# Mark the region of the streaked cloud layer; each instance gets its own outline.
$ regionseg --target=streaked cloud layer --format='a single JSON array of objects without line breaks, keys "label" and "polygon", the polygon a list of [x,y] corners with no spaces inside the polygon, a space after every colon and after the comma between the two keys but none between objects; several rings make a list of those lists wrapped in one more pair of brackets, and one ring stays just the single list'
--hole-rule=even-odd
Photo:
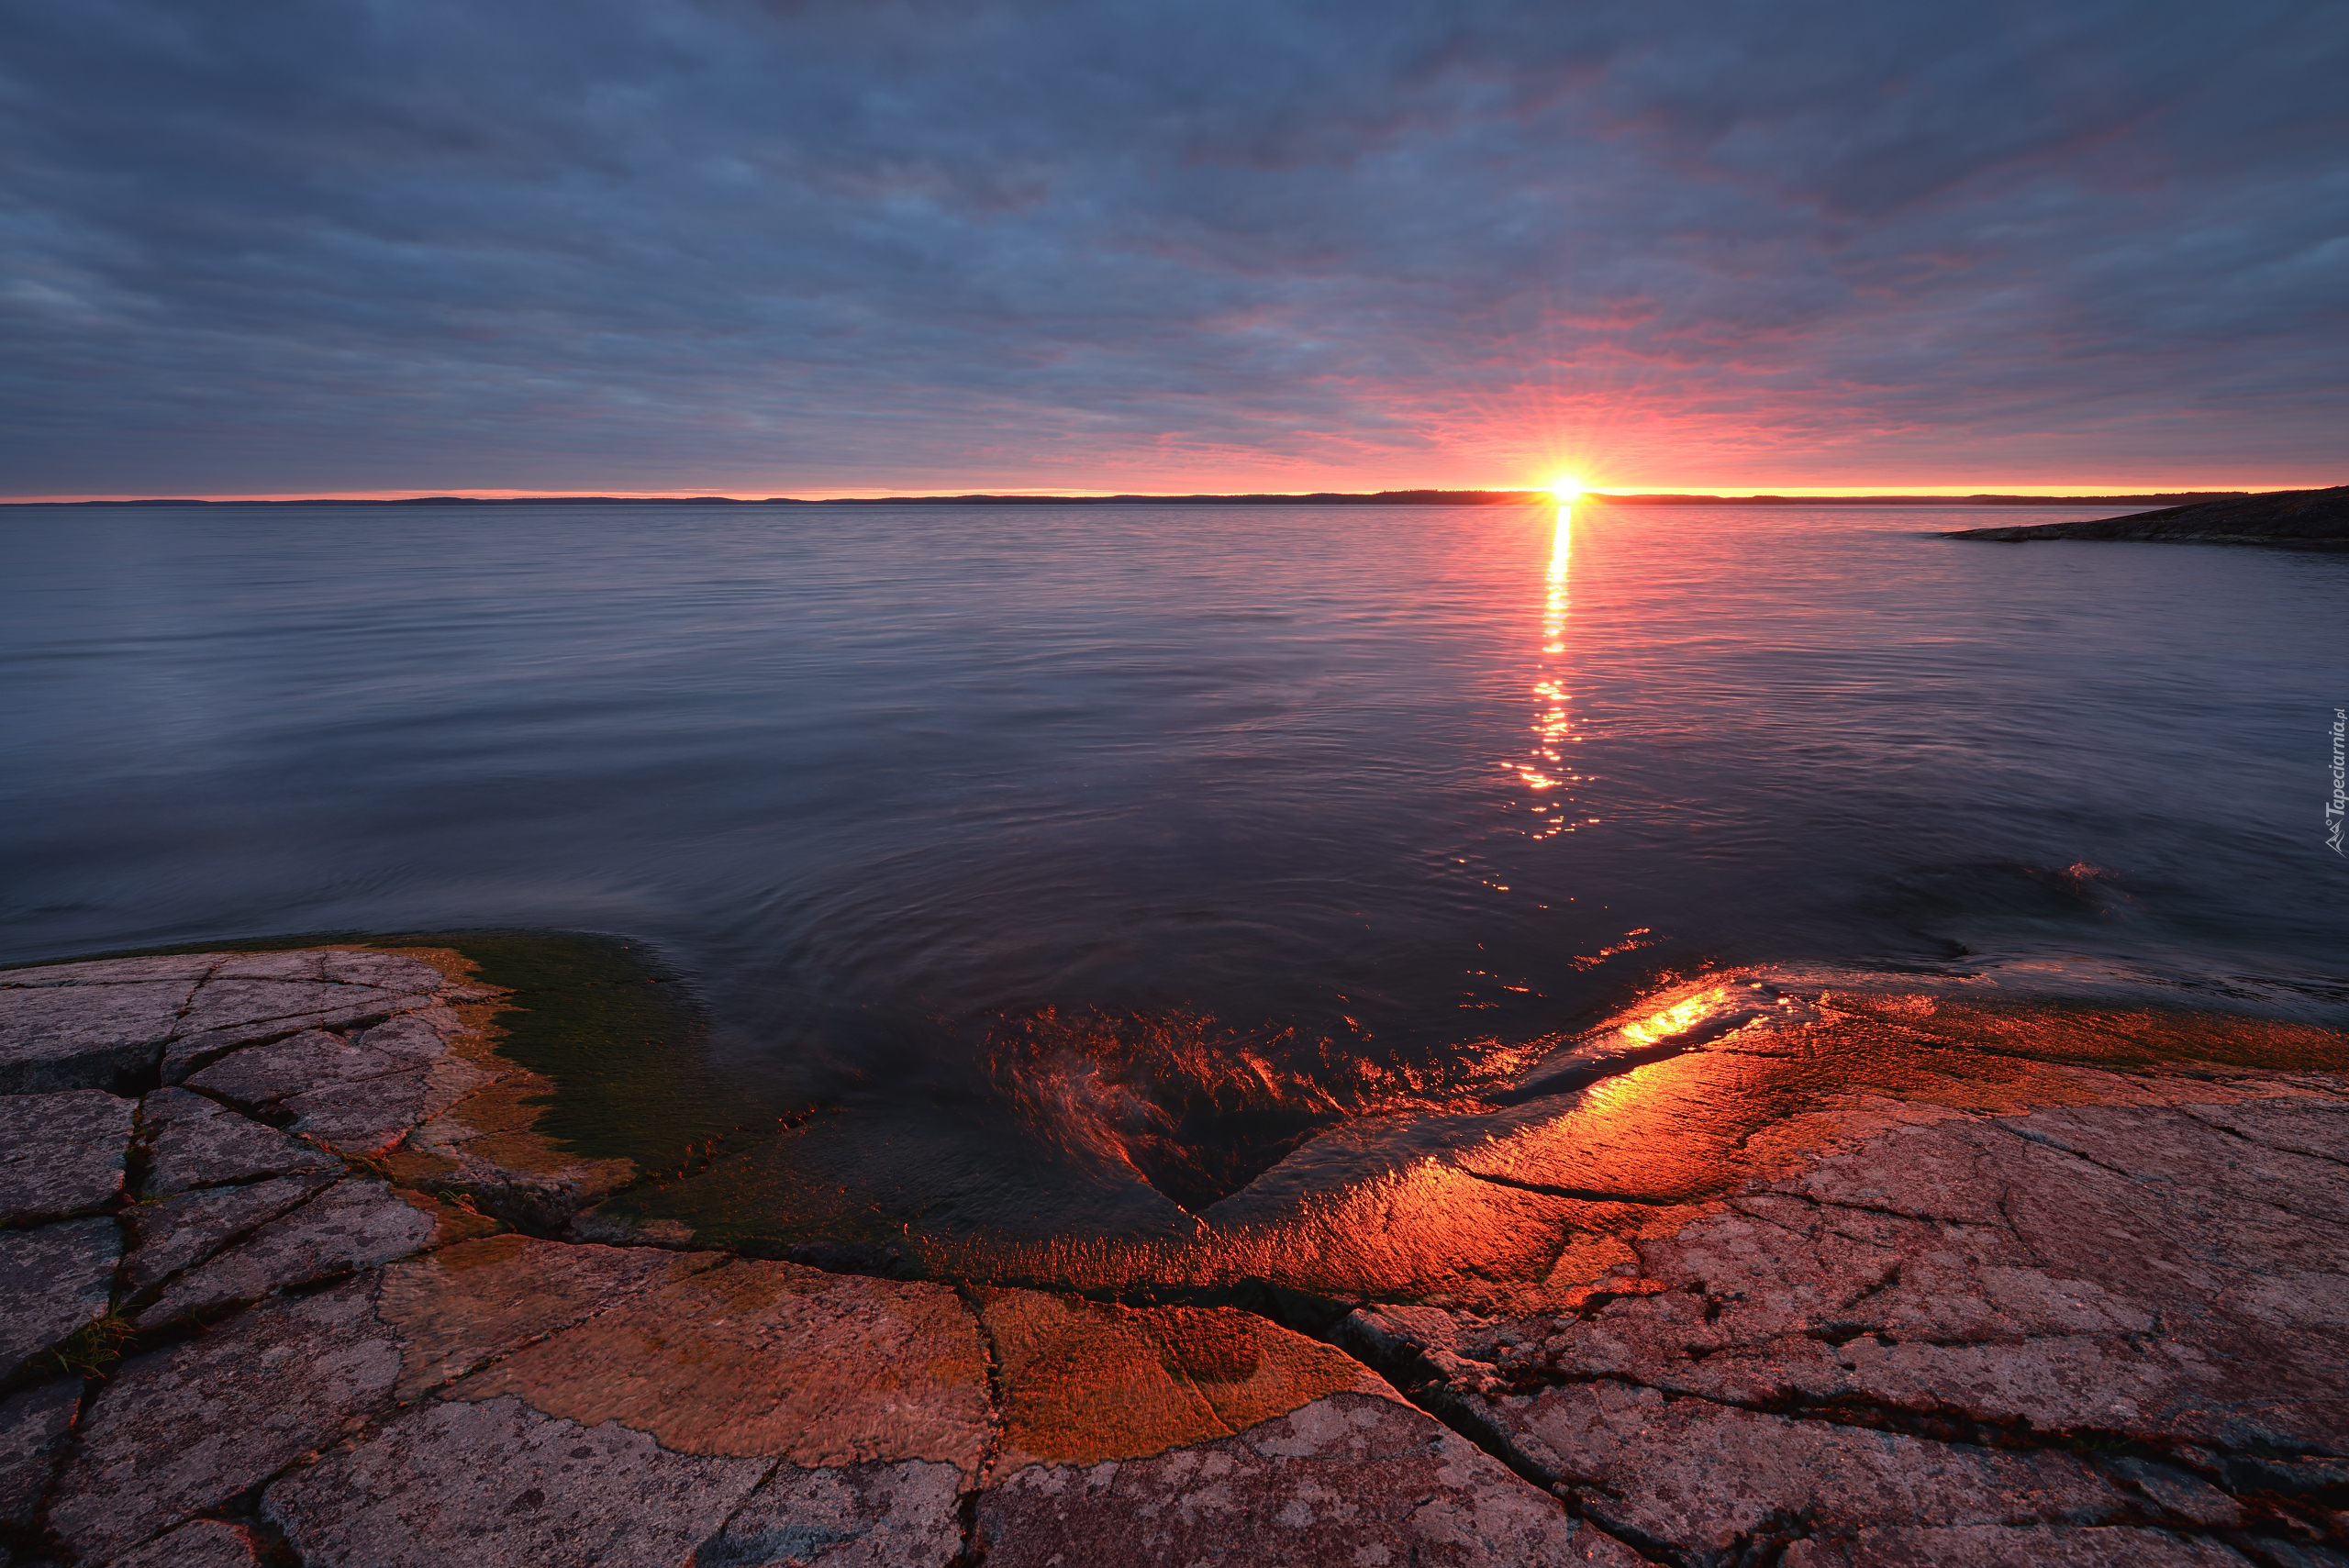
[{"label": "streaked cloud layer", "polygon": [[1017,486],[1170,490],[1518,483],[1568,466],[1623,485],[2339,483],[2349,356],[2349,9],[2331,1],[2086,0],[2030,6],[1885,6],[1878,0],[1437,6],[751,4],[745,0],[284,0],[206,6],[79,0],[6,7],[0,53],[6,209],[5,490],[13,495],[312,493],[405,489],[817,493]]}]

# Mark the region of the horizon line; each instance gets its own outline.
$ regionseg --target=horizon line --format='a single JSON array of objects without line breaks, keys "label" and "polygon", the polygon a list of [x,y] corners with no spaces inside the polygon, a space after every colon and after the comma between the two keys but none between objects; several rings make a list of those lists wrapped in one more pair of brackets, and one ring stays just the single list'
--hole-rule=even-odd
[{"label": "horizon line", "polygon": [[[871,490],[799,496],[714,491],[549,491],[488,490],[461,494],[423,490],[160,496],[86,494],[27,496],[0,500],[0,506],[158,506],[231,505],[478,505],[548,503],[761,505],[1019,503],[1025,502],[1183,503],[1428,502],[1467,504],[1544,503],[1553,494],[1546,486],[1482,489],[1427,487],[1364,492],[1310,491],[1253,492],[1116,492],[1023,487],[918,494]],[[1578,495],[1598,501],[1705,503],[1709,501],[1776,503],[1887,501],[1963,503],[2076,502],[2083,504],[2212,499],[2329,486],[2288,485],[2234,487],[2041,485],[2009,490],[1919,486],[1829,486],[1805,489],[1732,491],[1725,487],[1641,490],[1591,486]]]}]

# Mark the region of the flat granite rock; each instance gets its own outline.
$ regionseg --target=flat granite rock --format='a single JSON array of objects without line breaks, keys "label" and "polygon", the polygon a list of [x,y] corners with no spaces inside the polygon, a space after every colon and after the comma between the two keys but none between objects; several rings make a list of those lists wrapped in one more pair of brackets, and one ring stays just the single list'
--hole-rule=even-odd
[{"label": "flat granite rock", "polygon": [[187,1190],[309,1172],[338,1172],[342,1168],[334,1158],[277,1129],[262,1125],[184,1088],[165,1088],[147,1095],[140,1104],[140,1126],[150,1143],[146,1195],[165,1196]]},{"label": "flat granite rock", "polygon": [[115,984],[0,987],[0,1095],[21,1095],[85,1089],[137,1091],[153,1082],[164,1048],[198,984],[195,979]]},{"label": "flat granite rock", "polygon": [[124,1157],[130,1140],[135,1102],[93,1089],[0,1098],[0,1224],[17,1225],[88,1214],[103,1208],[121,1194],[124,1177]]},{"label": "flat granite rock", "polygon": [[284,1288],[307,1284],[401,1257],[436,1240],[435,1217],[379,1181],[344,1179],[327,1191],[259,1228],[246,1240],[183,1274],[133,1320],[143,1330],[260,1298]]},{"label": "flat granite rock", "polygon": [[91,1218],[27,1230],[0,1232],[0,1385],[17,1377],[39,1356],[59,1347],[78,1329],[106,1312],[121,1242],[120,1229],[111,1218]]},{"label": "flat granite rock", "polygon": [[111,1568],[256,1568],[262,1559],[258,1545],[249,1532],[234,1525],[216,1520],[195,1520],[115,1562]]},{"label": "flat granite rock", "polygon": [[123,1212],[132,1240],[125,1268],[125,1284],[134,1295],[190,1266],[205,1261],[229,1244],[303,1202],[335,1181],[333,1174],[324,1172],[280,1177],[248,1185],[183,1192],[161,1202],[137,1205]]},{"label": "flat granite rock", "polygon": [[196,1513],[218,1507],[387,1406],[400,1362],[391,1332],[373,1313],[368,1281],[349,1281],[303,1297],[269,1302],[206,1333],[123,1362],[103,1387],[86,1418],[80,1444],[62,1472],[50,1512],[50,1527],[86,1562],[106,1562]]},{"label": "flat granite rock", "polygon": [[976,1321],[952,1291],[941,1285],[831,1274],[789,1263],[738,1259],[640,1292],[575,1326],[528,1346],[452,1387],[445,1397],[479,1402],[514,1394],[540,1412],[596,1427],[609,1420],[651,1434],[674,1453],[781,1458],[807,1469],[914,1460],[950,1463],[965,1476],[974,1476],[992,1429],[986,1358]]},{"label": "flat granite rock", "polygon": [[269,1486],[261,1507],[311,1568],[566,1568],[573,1564],[679,1563],[715,1531],[772,1467],[764,1459],[676,1454],[645,1433],[608,1421],[591,1426],[543,1414],[510,1396],[477,1404],[429,1402],[416,1407],[357,1444]]},{"label": "flat granite rock", "polygon": [[1275,1562],[1292,1568],[1367,1564],[1460,1565],[1639,1564],[1637,1553],[1570,1517],[1558,1501],[1521,1481],[1467,1440],[1392,1397],[1340,1393],[1238,1434],[1151,1459],[1019,1468],[979,1496],[975,1520],[990,1568],[1039,1568],[1082,1563],[1167,1565]]},{"label": "flat granite rock", "polygon": [[385,1270],[377,1312],[398,1334],[403,1362],[397,1396],[408,1401],[489,1362],[648,1291],[688,1277],[723,1261],[720,1253],[676,1254],[651,1250],[550,1242],[510,1234],[461,1242]]},{"label": "flat granite rock", "polygon": [[74,1420],[83,1393],[82,1380],[74,1378],[24,1390],[0,1402],[0,1523],[20,1529],[31,1523]]},{"label": "flat granite rock", "polygon": [[946,1568],[959,1558],[963,1545],[956,1470],[949,1464],[907,1462],[809,1470],[782,1465],[691,1559],[688,1568]]}]

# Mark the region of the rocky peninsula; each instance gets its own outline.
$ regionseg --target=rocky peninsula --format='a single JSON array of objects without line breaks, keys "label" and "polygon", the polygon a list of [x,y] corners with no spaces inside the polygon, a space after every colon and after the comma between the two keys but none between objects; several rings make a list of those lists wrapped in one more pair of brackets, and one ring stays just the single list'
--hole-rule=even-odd
[{"label": "rocky peninsula", "polygon": [[2197,503],[2114,517],[2030,526],[1985,528],[1942,533],[1942,538],[2009,542],[2074,539],[2152,541],[2246,545],[2310,550],[2349,550],[2349,485],[2321,489],[2271,493]]},{"label": "rocky peninsula", "polygon": [[563,1087],[505,1053],[512,1000],[454,949],[344,946],[108,960],[0,973],[0,1557],[8,1568],[508,1565],[1426,1564],[2349,1564],[2349,1041],[2334,1031],[2245,1017],[2011,1006],[1993,997],[1718,976],[1558,1047],[1473,1110],[1373,1118],[1330,1129],[1171,1240],[1029,1254],[922,1236],[765,1258],[726,1248],[649,1200],[722,1169],[660,1173],[566,1146],[546,1118]]}]

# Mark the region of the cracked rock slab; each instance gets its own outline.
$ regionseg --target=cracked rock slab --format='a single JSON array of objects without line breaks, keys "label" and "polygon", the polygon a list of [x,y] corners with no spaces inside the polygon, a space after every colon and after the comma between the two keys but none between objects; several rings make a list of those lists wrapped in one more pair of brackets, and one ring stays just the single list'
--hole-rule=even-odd
[{"label": "cracked rock slab", "polygon": [[57,1224],[33,1230],[0,1232],[0,1384],[17,1378],[42,1354],[54,1351],[79,1329],[107,1311],[121,1232],[111,1218],[95,1218]]},{"label": "cracked rock slab", "polygon": [[428,962],[406,954],[329,949],[312,949],[275,953],[240,954],[220,958],[212,973],[216,979],[250,978],[336,983],[365,985],[395,992],[422,993],[443,989],[450,984],[442,973]]},{"label": "cracked rock slab", "polygon": [[1081,1563],[1187,1566],[1204,1562],[1276,1562],[1286,1565],[1534,1565],[1600,1563],[1630,1568],[1642,1561],[1622,1544],[1571,1518],[1558,1501],[1521,1481],[1462,1437],[1391,1397],[1340,1393],[1232,1436],[1152,1458],[1082,1465],[1038,1464],[1018,1469],[979,1495],[975,1516],[990,1568],[1034,1568]]},{"label": "cracked rock slab", "polygon": [[152,1082],[161,1057],[197,985],[194,979],[104,984],[17,985],[0,988],[0,1094],[21,1095],[85,1089],[136,1092]]},{"label": "cracked rock slab", "polygon": [[227,1245],[292,1209],[333,1182],[329,1173],[317,1173],[274,1178],[248,1185],[183,1192],[160,1202],[137,1205],[123,1212],[132,1240],[124,1281],[132,1293],[142,1291],[189,1266],[204,1262]]},{"label": "cracked rock slab", "polygon": [[436,1218],[378,1181],[345,1179],[327,1191],[261,1227],[248,1239],[180,1276],[134,1322],[148,1330],[176,1319],[259,1299],[282,1289],[307,1284],[398,1258],[435,1241]]},{"label": "cracked rock slab", "polygon": [[2029,1523],[2105,1524],[2132,1515],[2132,1500],[2080,1457],[2057,1451],[2002,1451],[1816,1421],[1797,1421],[1603,1382],[1568,1386],[1502,1404],[1497,1419],[1512,1434],[1512,1445],[1557,1483],[1597,1482],[1576,1489],[1583,1511],[1609,1529],[1631,1539],[1662,1542],[1707,1561],[1732,1559],[1746,1542],[1766,1537],[1775,1520],[1801,1518],[1822,1530],[1846,1531],[1897,1523],[1943,1527]]},{"label": "cracked rock slab", "polygon": [[101,1092],[83,1090],[0,1098],[0,1224],[17,1225],[88,1214],[105,1207],[123,1191],[125,1154],[131,1138],[135,1102]]},{"label": "cracked rock slab", "polygon": [[269,1303],[207,1333],[123,1362],[100,1392],[86,1418],[81,1443],[61,1477],[50,1510],[50,1526],[87,1561],[106,1562],[192,1515],[219,1507],[387,1405],[399,1366],[391,1333],[373,1314],[367,1283],[353,1280],[300,1298]]},{"label": "cracked rock slab", "polygon": [[0,1402],[0,1524],[22,1528],[31,1523],[75,1418],[83,1388],[77,1377],[22,1391]]},{"label": "cracked rock slab", "polygon": [[[330,1084],[358,1082],[423,1066],[441,1054],[446,1046],[439,1033],[425,1027],[419,1031],[429,1040],[430,1050],[385,1050],[364,1042],[372,1036],[389,1032],[392,1024],[351,1039],[321,1029],[307,1029],[283,1039],[233,1051],[188,1079],[186,1087],[216,1095],[249,1110],[268,1108],[289,1096]],[[403,1028],[393,1040],[401,1047],[417,1044],[416,1032]]]},{"label": "cracked rock slab", "polygon": [[771,1468],[764,1459],[675,1453],[647,1433],[609,1421],[589,1426],[534,1410],[518,1398],[507,1396],[477,1403],[427,1402],[369,1437],[268,1487],[262,1508],[311,1568],[550,1568],[560,1563],[679,1563],[720,1527]]},{"label": "cracked rock slab", "polygon": [[783,1465],[694,1556],[689,1568],[946,1568],[958,1558],[963,1546],[956,1470],[949,1464],[907,1462],[810,1470]]},{"label": "cracked rock slab", "polygon": [[161,1073],[165,1084],[180,1084],[229,1051],[310,1029],[333,1029],[368,1023],[436,1006],[433,996],[372,986],[296,980],[227,979],[216,977],[203,983],[176,1025],[162,1059]]},{"label": "cracked rock slab", "polygon": [[[1873,1532],[1929,1529],[1935,1551],[1982,1552],[2043,1525],[2071,1542],[2132,1543],[2153,1529],[2235,1529],[2247,1514],[2214,1480],[2246,1492],[2296,1488],[2254,1477],[2321,1473],[2349,1427],[2349,1244],[2338,1218],[2349,1195],[2336,1101],[2302,1095],[2219,1105],[2088,1104],[2009,1116],[1953,1115],[1879,1129],[1625,1243],[1632,1262],[1489,1318],[1424,1305],[1366,1309],[1347,1321],[1341,1338],[1462,1424],[1487,1433],[1524,1465],[1570,1488],[1591,1517],[1691,1562],[1724,1561],[1808,1531],[1867,1543]],[[2072,1433],[2179,1456],[2176,1466],[2115,1457],[2095,1463],[2059,1446]],[[1869,1552],[1924,1551],[1886,1534]]]},{"label": "cracked rock slab", "polygon": [[164,1088],[146,1095],[140,1106],[140,1127],[150,1141],[146,1195],[160,1197],[192,1189],[302,1173],[340,1170],[334,1158],[277,1129],[254,1121],[184,1088]]}]

